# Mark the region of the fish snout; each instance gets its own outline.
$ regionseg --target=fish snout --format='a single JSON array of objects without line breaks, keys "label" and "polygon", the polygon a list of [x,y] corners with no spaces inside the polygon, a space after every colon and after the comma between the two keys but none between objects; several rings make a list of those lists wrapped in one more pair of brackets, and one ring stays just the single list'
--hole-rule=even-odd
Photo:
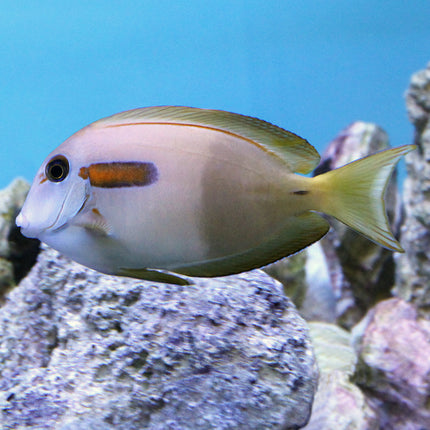
[{"label": "fish snout", "polygon": [[22,211],[21,211],[16,218],[15,222],[17,226],[21,228],[21,233],[25,236],[31,238],[35,237],[35,232],[31,231],[30,225],[30,221],[27,218],[23,213]]},{"label": "fish snout", "polygon": [[22,212],[23,211],[21,211],[16,218],[16,220],[15,221],[17,226],[23,228],[23,229],[28,228],[29,224],[29,222],[28,220]]}]

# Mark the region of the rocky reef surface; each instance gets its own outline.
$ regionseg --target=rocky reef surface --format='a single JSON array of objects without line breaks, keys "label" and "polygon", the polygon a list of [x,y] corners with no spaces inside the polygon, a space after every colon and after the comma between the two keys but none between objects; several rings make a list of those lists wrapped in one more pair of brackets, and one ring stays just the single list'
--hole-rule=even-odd
[{"label": "rocky reef surface", "polygon": [[419,147],[406,158],[407,174],[404,186],[404,203],[405,217],[402,227],[402,244],[406,252],[397,258],[397,271],[396,294],[406,300],[416,304],[421,314],[430,317],[430,266],[429,262],[430,254],[430,64],[427,68],[413,75],[410,86],[406,95],[406,101],[409,118],[415,129],[414,143]]},{"label": "rocky reef surface", "polygon": [[299,428],[307,422],[317,384],[317,368],[306,324],[282,290],[280,284],[261,271],[212,280],[196,279],[194,286],[180,286],[159,284],[103,275],[72,262],[51,249],[44,246],[35,266],[21,283],[6,294],[0,312],[0,421],[2,429],[163,429],[292,429]]},{"label": "rocky reef surface", "polygon": [[[414,142],[419,148],[406,157],[407,174],[402,193],[398,192],[395,177],[387,191],[387,207],[391,226],[407,252],[393,255],[336,222],[327,236],[303,252],[265,268],[235,276],[207,280],[198,278],[192,286],[176,286],[105,276],[72,262],[53,250],[21,237],[13,222],[29,186],[19,179],[0,193],[0,423],[1,429],[58,429],[62,430],[105,429],[196,429],[417,430],[430,429],[430,200],[430,67],[413,75],[406,99],[408,113],[415,130]],[[357,121],[343,130],[328,146],[316,175],[389,146],[387,134],[377,125]]]},{"label": "rocky reef surface", "polygon": [[28,272],[35,263],[37,255],[39,251],[39,241],[35,240],[31,240],[23,237],[15,226],[15,219],[19,211],[23,204],[29,189],[29,185],[24,179],[16,179],[10,186],[3,190],[0,190],[0,303],[5,293],[9,290],[11,286],[16,285]]}]

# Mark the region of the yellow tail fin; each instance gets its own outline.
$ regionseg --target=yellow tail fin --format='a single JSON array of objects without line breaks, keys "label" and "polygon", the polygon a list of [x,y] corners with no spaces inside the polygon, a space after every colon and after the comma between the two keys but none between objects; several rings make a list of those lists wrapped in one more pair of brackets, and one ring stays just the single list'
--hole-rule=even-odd
[{"label": "yellow tail fin", "polygon": [[402,248],[391,232],[386,213],[384,197],[389,179],[397,163],[402,156],[416,148],[413,144],[383,151],[353,162],[342,167],[313,178],[315,190],[319,190],[319,210],[336,218],[348,226],[380,245],[394,251],[403,252]]}]

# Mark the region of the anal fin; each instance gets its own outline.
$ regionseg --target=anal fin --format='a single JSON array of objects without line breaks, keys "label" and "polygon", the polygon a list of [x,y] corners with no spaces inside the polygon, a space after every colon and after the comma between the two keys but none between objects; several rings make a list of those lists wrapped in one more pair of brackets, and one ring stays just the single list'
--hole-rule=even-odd
[{"label": "anal fin", "polygon": [[183,285],[191,285],[191,282],[179,276],[169,273],[163,272],[156,270],[143,268],[139,269],[135,269],[121,268],[117,275],[141,279],[144,280],[157,282],[170,284]]}]

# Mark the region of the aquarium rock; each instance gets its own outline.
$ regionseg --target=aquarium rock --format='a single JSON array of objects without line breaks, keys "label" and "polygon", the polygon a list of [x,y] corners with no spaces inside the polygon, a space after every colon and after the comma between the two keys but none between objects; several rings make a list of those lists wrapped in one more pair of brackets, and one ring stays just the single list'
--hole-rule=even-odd
[{"label": "aquarium rock", "polygon": [[415,128],[414,142],[419,148],[406,156],[406,164],[408,174],[404,184],[404,200],[405,212],[401,240],[406,253],[397,257],[397,281],[395,294],[417,305],[421,313],[430,316],[430,207],[430,71],[430,62],[427,68],[413,75],[406,96],[406,102],[410,120]]},{"label": "aquarium rock", "polygon": [[351,378],[356,370],[357,356],[351,344],[351,334],[334,324],[315,322],[311,322],[309,326],[320,372],[320,378],[318,388],[313,407],[311,420],[303,430],[379,430],[378,414],[370,405],[364,393],[352,382]]},{"label": "aquarium rock", "polygon": [[39,249],[39,240],[25,238],[19,233],[18,229],[15,225],[15,218],[23,204],[30,186],[24,179],[18,178],[13,181],[8,187],[0,191],[0,299],[7,290],[18,282],[29,270],[34,263]]},{"label": "aquarium rock", "polygon": [[44,247],[35,266],[19,286],[8,293],[0,310],[0,420],[2,427],[17,430],[27,428],[64,430],[79,429],[154,430],[177,429],[297,429],[305,425],[309,417],[317,381],[317,369],[306,325],[291,302],[283,294],[280,284],[261,271],[215,279],[196,279],[194,285],[184,286],[160,284],[104,275],[72,262],[51,249]]},{"label": "aquarium rock", "polygon": [[417,430],[430,428],[430,324],[428,320],[419,317],[415,306],[399,298],[392,298],[379,303],[366,316],[353,330],[354,341],[359,357],[358,367],[354,379],[367,395],[371,404],[377,409],[380,417],[380,428],[391,430]]}]

